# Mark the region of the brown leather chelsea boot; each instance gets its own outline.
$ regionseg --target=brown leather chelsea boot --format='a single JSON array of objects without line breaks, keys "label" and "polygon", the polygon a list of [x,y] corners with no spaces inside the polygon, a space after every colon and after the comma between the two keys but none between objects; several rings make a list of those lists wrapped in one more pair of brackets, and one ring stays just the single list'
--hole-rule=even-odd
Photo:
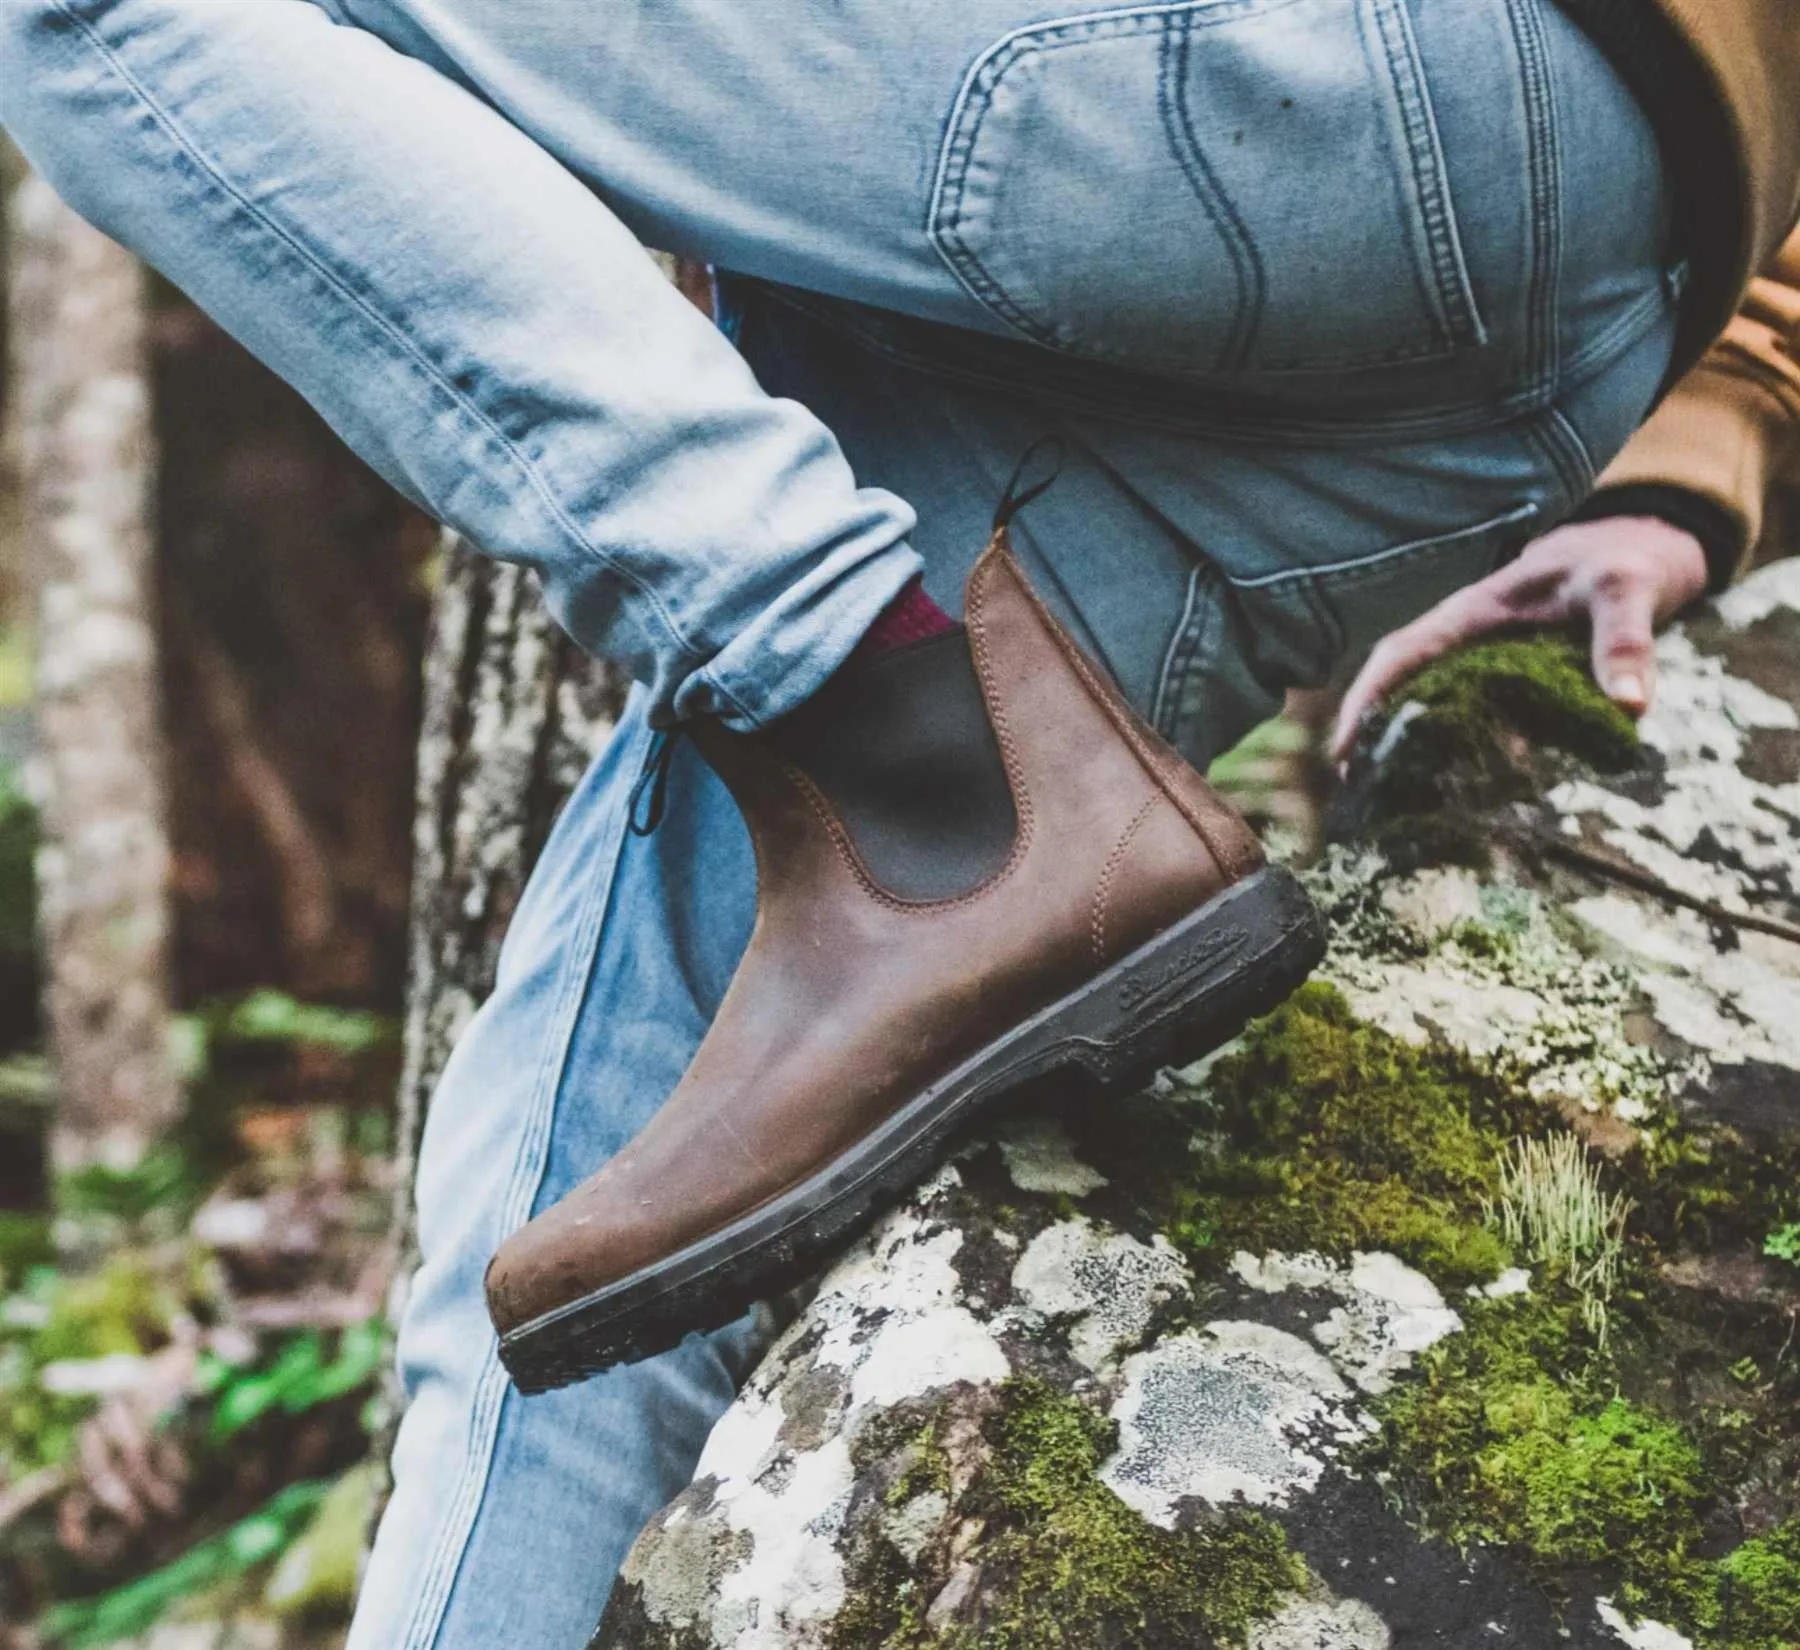
[{"label": "brown leather chelsea boot", "polygon": [[1164,1065],[1196,1060],[1294,990],[1323,954],[1323,925],[1295,877],[1266,861],[1247,824],[1133,712],[1029,589],[1001,531],[969,577],[964,630],[846,667],[801,710],[755,735],[695,726],[695,743],[732,791],[750,828],[759,873],[758,916],[750,946],[690,1069],[648,1126],[596,1175],[505,1243],[489,1269],[488,1296],[505,1363],[521,1391],[543,1391],[669,1347],[691,1330],[712,1328],[819,1267],[935,1164],[952,1133],[992,1102],[1052,1073],[1076,1077],[1100,1097],[1132,1092]]}]

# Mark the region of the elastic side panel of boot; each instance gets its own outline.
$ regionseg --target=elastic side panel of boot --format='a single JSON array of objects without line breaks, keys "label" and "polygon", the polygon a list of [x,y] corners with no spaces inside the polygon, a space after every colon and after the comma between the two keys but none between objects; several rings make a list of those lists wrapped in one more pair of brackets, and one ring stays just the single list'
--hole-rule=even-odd
[{"label": "elastic side panel of boot", "polygon": [[817,696],[767,731],[772,744],[820,789],[840,819],[869,875],[896,899],[923,904],[958,898],[978,888],[1004,867],[1017,837],[1018,817],[1003,759],[971,659],[966,632],[959,630],[842,670]]}]

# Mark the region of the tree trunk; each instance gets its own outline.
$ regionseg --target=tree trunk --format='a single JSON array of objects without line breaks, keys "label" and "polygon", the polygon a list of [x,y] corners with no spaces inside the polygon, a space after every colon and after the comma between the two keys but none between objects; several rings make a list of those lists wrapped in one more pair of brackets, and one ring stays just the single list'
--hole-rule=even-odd
[{"label": "tree trunk", "polygon": [[158,552],[174,866],[174,972],[179,1007],[272,986],[306,999],[397,1013],[403,1004],[420,666],[429,601],[423,576],[438,530],[350,454],[304,401],[183,298],[159,287],[153,307],[152,360],[160,461]]},{"label": "tree trunk", "polygon": [[[581,652],[551,620],[528,573],[488,561],[447,536],[426,656],[424,717],[419,746],[408,1001],[397,1138],[393,1322],[397,1322],[413,1267],[413,1169],[427,1103],[453,1047],[493,984],[500,946],[528,877],[562,804],[612,729],[624,697],[620,675]],[[385,1434],[397,1420],[397,1397],[390,1392]]]},{"label": "tree trunk", "polygon": [[1658,708],[1637,737],[1563,642],[1505,641],[1426,671],[1365,755],[1334,846],[1308,875],[1334,935],[1321,978],[1234,1047],[1130,1105],[1063,1104],[981,1134],[839,1263],[713,1434],[692,1485],[639,1539],[595,1643],[606,1650],[1048,1650],[1067,1645],[1164,1650],[1385,1650],[1430,1644],[1774,1650],[1800,1642],[1800,617],[1800,562],[1771,567],[1663,640]]},{"label": "tree trunk", "polygon": [[39,862],[41,936],[47,962],[46,1015],[59,1088],[53,1154],[64,1169],[99,1163],[122,1168],[138,1161],[179,1114],[181,1097],[167,1047],[168,872],[165,775],[152,592],[153,445],[145,367],[145,298],[136,261],[68,211],[41,180],[27,179],[14,196],[12,225],[14,382],[27,560],[37,591],[37,729],[43,836]]}]

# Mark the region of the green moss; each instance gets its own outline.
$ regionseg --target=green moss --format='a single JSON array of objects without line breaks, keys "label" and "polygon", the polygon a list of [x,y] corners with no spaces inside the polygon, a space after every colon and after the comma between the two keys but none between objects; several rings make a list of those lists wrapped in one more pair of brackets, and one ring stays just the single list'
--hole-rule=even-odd
[{"label": "green moss", "polygon": [[1748,1138],[1734,1129],[1698,1119],[1677,1118],[1647,1133],[1625,1164],[1636,1209],[1633,1228],[1652,1239],[1667,1254],[1758,1251],[1785,1227],[1793,1209],[1794,1186],[1800,1181],[1800,1135],[1792,1134],[1778,1140]]},{"label": "green moss", "polygon": [[1402,690],[1405,701],[1422,705],[1434,724],[1463,741],[1465,754],[1479,760],[1496,735],[1513,730],[1538,743],[1570,752],[1605,770],[1630,767],[1640,746],[1633,718],[1600,690],[1584,655],[1572,642],[1551,635],[1487,642],[1433,662]]},{"label": "green moss", "polygon": [[[953,1487],[949,1461],[940,1439],[941,1415],[935,1414],[898,1448],[897,1455],[901,1467],[886,1497],[886,1504],[891,1508],[899,1508],[923,1494],[934,1493],[948,1495]],[[877,1453],[888,1453],[878,1436],[871,1439]]]},{"label": "green moss", "polygon": [[1313,983],[1249,1032],[1241,1048],[1214,1066],[1204,1088],[1218,1131],[1173,1190],[1168,1232],[1193,1254],[1196,1231],[1218,1252],[1386,1250],[1419,1267],[1445,1287],[1491,1281],[1510,1261],[1506,1248],[1483,1219],[1484,1202],[1495,1197],[1503,1144],[1540,1114],[1535,1104],[1521,1101],[1475,1063],[1449,1050],[1414,1047],[1358,1020],[1334,988]]},{"label": "green moss", "polygon": [[1800,1522],[1798,1518],[1765,1537],[1745,1544],[1710,1568],[1706,1626],[1722,1650],[1790,1650],[1800,1637]]},{"label": "green moss", "polygon": [[1067,1645],[1161,1648],[1237,1643],[1307,1583],[1306,1572],[1278,1525],[1258,1515],[1233,1513],[1199,1530],[1168,1532],[1149,1524],[1101,1481],[1098,1470],[1116,1446],[1116,1428],[1078,1402],[1029,1380],[1009,1382],[986,1429],[987,1460],[955,1508],[958,1519],[977,1523],[982,1535],[964,1559],[980,1567],[977,1589],[961,1620],[932,1627],[924,1617],[942,1577],[918,1577],[886,1540],[871,1540],[857,1559],[848,1607],[835,1623],[831,1650],[1062,1650]]},{"label": "green moss", "polygon": [[1589,1332],[1572,1291],[1549,1296],[1480,1303],[1465,1312],[1465,1330],[1420,1358],[1416,1380],[1395,1390],[1377,1405],[1380,1432],[1363,1465],[1383,1472],[1434,1532],[1462,1547],[1501,1547],[1524,1561],[1551,1590],[1571,1568],[1599,1568],[1612,1579],[1621,1608],[1689,1633],[1701,1650],[1791,1650],[1800,1639],[1800,1520],[1714,1559],[1700,1556],[1719,1489],[1701,1444],[1689,1429],[1617,1394],[1616,1369]]},{"label": "green moss", "polygon": [[1420,1359],[1418,1380],[1392,1393],[1381,1407],[1381,1463],[1426,1511],[1433,1528],[1461,1546],[1488,1545],[1508,1548],[1541,1568],[1613,1564],[1630,1581],[1652,1583],[1678,1569],[1699,1538],[1700,1514],[1710,1489],[1700,1452],[1684,1429],[1615,1395],[1609,1370],[1571,1292],[1553,1296],[1480,1303],[1465,1314],[1466,1329]]},{"label": "green moss", "polygon": [[[1472,1464],[1497,1524],[1516,1548],[1566,1564],[1597,1564],[1624,1554],[1632,1565],[1651,1560],[1660,1568],[1680,1559],[1680,1544],[1694,1528],[1694,1515],[1703,1496],[1704,1469],[1697,1450],[1682,1429],[1651,1416],[1623,1399],[1613,1399],[1596,1413],[1580,1413],[1567,1391],[1548,1378],[1492,1395],[1484,1418],[1491,1436]],[[1658,1543],[1645,1549],[1646,1537]]]},{"label": "green moss", "polygon": [[1619,1589],[1618,1604],[1631,1617],[1676,1624],[1703,1650],[1793,1650],[1800,1641],[1800,1520],[1794,1520],[1759,1538],[1746,1542],[1721,1559],[1671,1564],[1663,1575],[1648,1582],[1628,1581]]},{"label": "green moss", "polygon": [[[1606,1345],[1560,1266],[1539,1263],[1529,1296],[1456,1302],[1466,1328],[1416,1359],[1413,1374],[1373,1406],[1378,1428],[1359,1467],[1391,1488],[1414,1522],[1459,1546],[1501,1549],[1553,1595],[1598,1585],[1628,1611],[1678,1628],[1702,1650],[1797,1650],[1800,1631],[1800,1522],[1718,1555],[1722,1527],[1789,1451],[1800,1408],[1800,1377],[1781,1374],[1790,1325],[1773,1305],[1718,1301],[1698,1327],[1693,1296],[1671,1288],[1664,1271],[1676,1257],[1754,1254],[1793,1220],[1800,1140],[1753,1137],[1675,1113],[1660,1093],[1641,1146],[1607,1167],[1607,1185],[1637,1203],[1620,1266]],[[1121,1184],[1152,1185],[1156,1218],[1205,1276],[1238,1251],[1388,1249],[1447,1287],[1488,1277],[1508,1258],[1486,1219],[1510,1144],[1568,1126],[1529,1086],[1545,1065],[1509,1051],[1489,1063],[1401,1042],[1358,1020],[1339,992],[1311,985],[1196,1079],[1184,1101],[1084,1135],[1080,1153]],[[1611,1013],[1618,1005],[1579,970],[1594,965],[1547,944],[1535,905],[1499,903],[1449,942],[1518,976],[1521,989],[1583,990]],[[1611,1096],[1618,1050],[1603,1068],[1575,1044],[1598,1100]],[[1741,1358],[1745,1390],[1732,1388],[1727,1373]]]},{"label": "green moss", "polygon": [[1396,715],[1407,716],[1404,736],[1369,783],[1360,805],[1377,844],[1404,863],[1442,862],[1483,865],[1489,855],[1484,833],[1468,824],[1470,812],[1542,792],[1542,752],[1561,751],[1604,771],[1620,771],[1635,762],[1640,744],[1631,718],[1600,691],[1581,652],[1566,639],[1540,636],[1484,643],[1430,664],[1395,696]]}]

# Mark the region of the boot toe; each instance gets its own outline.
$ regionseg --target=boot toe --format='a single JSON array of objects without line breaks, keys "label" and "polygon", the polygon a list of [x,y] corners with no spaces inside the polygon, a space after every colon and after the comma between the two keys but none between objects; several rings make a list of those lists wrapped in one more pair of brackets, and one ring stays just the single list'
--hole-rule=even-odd
[{"label": "boot toe", "polygon": [[608,1265],[614,1247],[603,1222],[589,1209],[580,1219],[572,1219],[566,1205],[557,1205],[527,1224],[501,1245],[486,1270],[485,1289],[490,1317],[498,1334],[504,1336],[616,1280],[618,1273]]}]

